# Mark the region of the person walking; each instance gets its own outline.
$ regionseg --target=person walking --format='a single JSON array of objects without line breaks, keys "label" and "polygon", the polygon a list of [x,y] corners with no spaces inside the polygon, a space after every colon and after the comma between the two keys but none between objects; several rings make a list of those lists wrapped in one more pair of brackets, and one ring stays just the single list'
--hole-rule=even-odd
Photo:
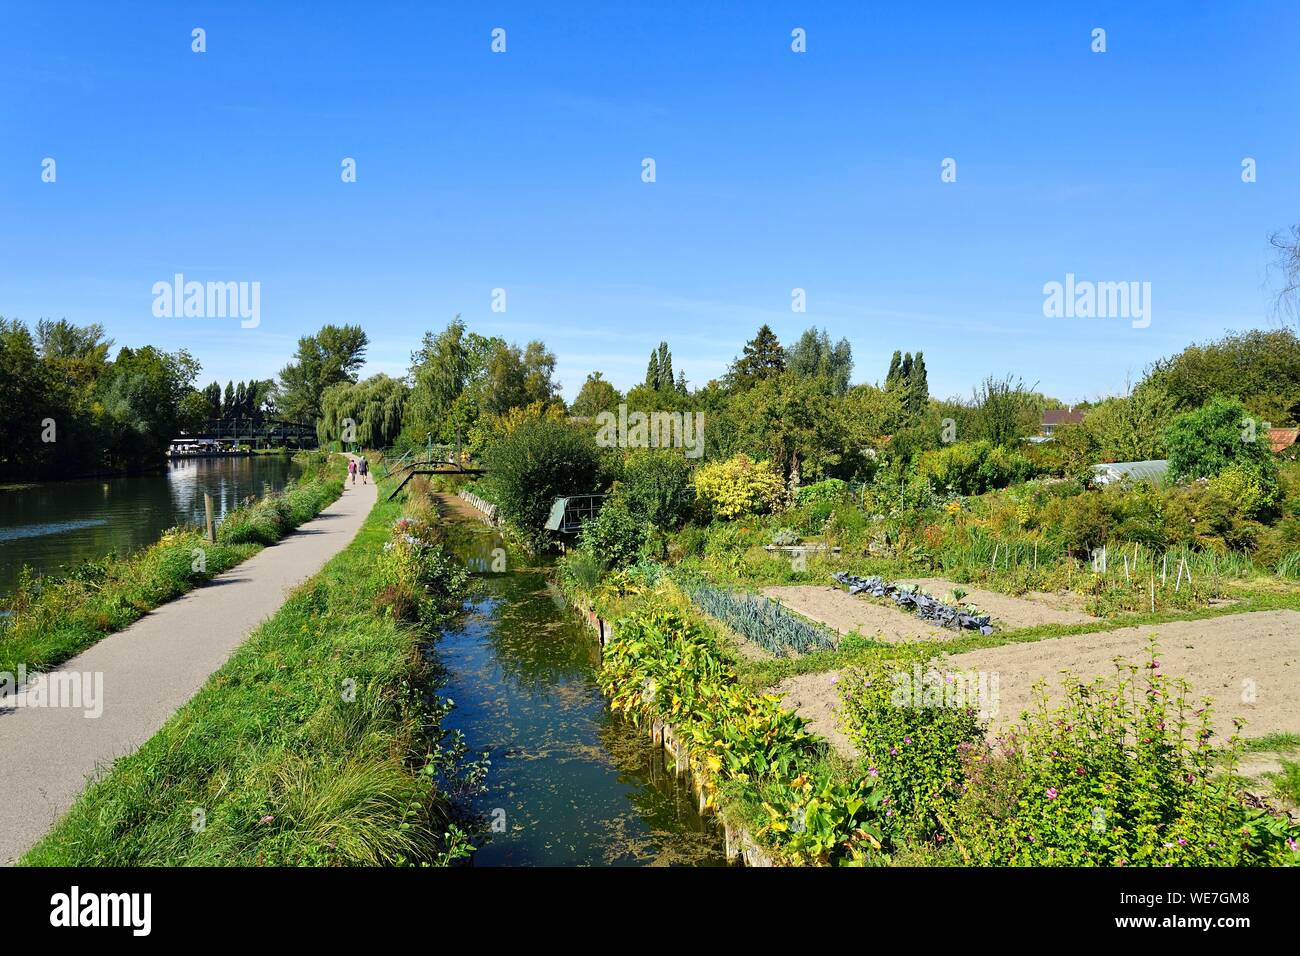
[{"label": "person walking", "polygon": [[368,483],[368,459],[363,456],[360,460],[358,468],[359,474],[361,475],[363,483]]},{"label": "person walking", "polygon": [[356,459],[350,458],[348,465],[348,470],[352,485],[355,485],[358,467]]}]

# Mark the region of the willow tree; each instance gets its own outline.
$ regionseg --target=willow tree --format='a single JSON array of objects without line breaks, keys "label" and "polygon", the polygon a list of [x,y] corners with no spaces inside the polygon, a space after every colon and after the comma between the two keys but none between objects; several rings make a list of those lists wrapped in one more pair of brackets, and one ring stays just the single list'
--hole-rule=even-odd
[{"label": "willow tree", "polygon": [[374,448],[389,447],[400,433],[409,390],[404,382],[383,374],[378,374],[357,383],[344,382],[329,387],[321,395],[321,415],[317,422],[318,437],[322,444],[337,440]]}]

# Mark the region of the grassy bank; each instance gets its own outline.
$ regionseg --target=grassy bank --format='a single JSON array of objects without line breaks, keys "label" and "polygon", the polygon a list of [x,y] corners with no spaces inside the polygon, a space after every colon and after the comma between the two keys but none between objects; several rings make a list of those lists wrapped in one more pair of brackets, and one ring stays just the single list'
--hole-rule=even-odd
[{"label": "grassy bank", "polygon": [[[449,707],[428,691],[437,675],[422,650],[426,626],[455,607],[465,578],[451,569],[434,538],[436,517],[426,500],[404,506],[381,497],[355,540],[291,597],[157,734],[84,793],[59,825],[22,860],[25,865],[353,865],[444,864],[468,851],[447,791],[474,785],[474,770],[463,765],[458,737],[442,733],[439,723]],[[425,572],[434,564],[445,565],[435,585]]]},{"label": "grassy bank", "polygon": [[238,564],[318,514],[342,494],[344,469],[342,458],[305,455],[306,471],[281,492],[270,494],[229,514],[218,528],[215,544],[209,543],[199,529],[181,526],[167,531],[157,543],[131,556],[84,563],[58,578],[23,577],[10,600],[11,616],[0,621],[0,671],[16,673],[21,665],[29,671],[47,670],[83,651],[107,635],[123,629],[147,613]]}]

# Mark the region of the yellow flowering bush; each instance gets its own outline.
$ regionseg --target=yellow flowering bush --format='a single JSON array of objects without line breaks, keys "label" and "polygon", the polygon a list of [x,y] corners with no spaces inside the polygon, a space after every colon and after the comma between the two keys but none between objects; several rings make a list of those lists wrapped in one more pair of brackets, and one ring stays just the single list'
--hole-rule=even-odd
[{"label": "yellow flowering bush", "polygon": [[765,461],[756,462],[742,452],[725,461],[709,463],[696,471],[694,482],[698,498],[706,504],[715,517],[728,519],[775,510],[781,503],[785,493],[785,487],[781,476],[771,464]]}]

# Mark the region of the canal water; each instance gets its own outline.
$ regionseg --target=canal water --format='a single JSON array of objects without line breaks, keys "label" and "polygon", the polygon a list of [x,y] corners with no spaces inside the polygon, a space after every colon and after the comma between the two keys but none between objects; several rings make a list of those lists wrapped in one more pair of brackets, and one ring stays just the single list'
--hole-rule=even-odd
[{"label": "canal water", "polygon": [[453,528],[452,546],[477,574],[467,613],[445,629],[432,652],[449,673],[439,692],[456,703],[444,726],[461,730],[472,755],[488,754],[491,764],[475,807],[497,831],[480,835],[472,862],[479,866],[551,865],[725,865],[721,834],[696,812],[693,794],[665,763],[663,750],[652,746],[645,732],[610,714],[596,681],[599,664],[599,645],[550,581],[545,565],[516,567],[494,574],[506,552],[498,535],[484,524],[463,520]]},{"label": "canal water", "polygon": [[204,492],[212,494],[218,520],[248,495],[260,495],[267,487],[279,490],[300,470],[288,456],[262,455],[245,457],[179,459],[168,463],[166,470],[117,478],[91,479],[0,487],[0,605],[13,586],[24,563],[40,574],[53,573],[63,566],[99,559],[111,552],[124,555],[155,542],[166,529],[184,523],[204,523]]}]

